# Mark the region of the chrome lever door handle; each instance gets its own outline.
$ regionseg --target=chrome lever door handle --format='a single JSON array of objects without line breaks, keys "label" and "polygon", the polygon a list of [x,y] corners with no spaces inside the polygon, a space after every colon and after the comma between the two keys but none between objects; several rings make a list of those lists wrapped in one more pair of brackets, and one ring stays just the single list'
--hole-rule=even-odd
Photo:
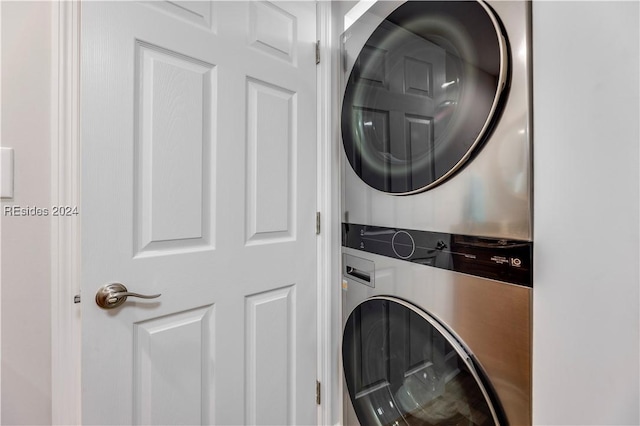
[{"label": "chrome lever door handle", "polygon": [[128,291],[124,285],[120,283],[111,283],[103,286],[97,291],[95,299],[98,306],[104,309],[112,309],[118,307],[127,300],[127,297],[137,297],[145,299],[152,299],[161,296],[161,294],[149,295],[144,295]]}]

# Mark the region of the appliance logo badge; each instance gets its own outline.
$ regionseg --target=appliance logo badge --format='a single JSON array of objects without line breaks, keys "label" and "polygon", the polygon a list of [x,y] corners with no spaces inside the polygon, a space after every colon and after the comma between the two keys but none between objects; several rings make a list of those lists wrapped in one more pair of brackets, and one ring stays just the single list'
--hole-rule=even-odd
[{"label": "appliance logo badge", "polygon": [[500,256],[493,256],[492,258],[491,256],[491,260],[498,264],[502,264],[509,263],[509,261],[506,257]]}]

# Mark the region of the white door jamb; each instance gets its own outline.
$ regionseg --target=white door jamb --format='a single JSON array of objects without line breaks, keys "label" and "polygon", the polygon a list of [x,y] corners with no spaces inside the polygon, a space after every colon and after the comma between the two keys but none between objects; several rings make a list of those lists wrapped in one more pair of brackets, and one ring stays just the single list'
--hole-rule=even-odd
[{"label": "white door jamb", "polygon": [[336,423],[336,402],[340,400],[335,392],[337,366],[337,355],[333,341],[335,330],[335,313],[339,311],[334,295],[336,291],[336,270],[339,276],[339,256],[335,253],[340,253],[339,188],[338,174],[339,170],[335,159],[339,157],[334,141],[334,111],[332,107],[333,93],[332,79],[334,62],[332,51],[332,2],[317,1],[317,28],[320,58],[317,71],[318,115],[317,119],[318,127],[317,201],[318,209],[321,214],[321,232],[318,239],[317,254],[318,274],[317,278],[318,292],[318,354],[317,358],[318,378],[321,384],[318,424],[325,425]]},{"label": "white door jamb", "polygon": [[[52,340],[51,344],[52,378],[52,424],[81,424],[81,352],[80,348],[81,336],[80,304],[74,303],[74,296],[79,295],[80,281],[80,219],[82,211],[77,216],[51,217],[51,259],[52,277],[51,326]],[[51,205],[80,207],[80,143],[79,139],[80,29],[80,0],[54,2],[53,6],[52,38],[51,157]],[[86,295],[85,303],[90,303],[90,295]]]}]

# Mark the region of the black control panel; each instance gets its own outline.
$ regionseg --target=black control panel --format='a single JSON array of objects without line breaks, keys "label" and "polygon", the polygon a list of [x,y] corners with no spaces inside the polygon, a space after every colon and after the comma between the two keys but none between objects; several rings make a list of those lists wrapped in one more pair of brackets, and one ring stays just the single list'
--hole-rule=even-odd
[{"label": "black control panel", "polygon": [[494,238],[402,229],[343,223],[342,246],[434,267],[525,286],[532,287],[532,275],[533,243],[529,241],[500,239]]}]

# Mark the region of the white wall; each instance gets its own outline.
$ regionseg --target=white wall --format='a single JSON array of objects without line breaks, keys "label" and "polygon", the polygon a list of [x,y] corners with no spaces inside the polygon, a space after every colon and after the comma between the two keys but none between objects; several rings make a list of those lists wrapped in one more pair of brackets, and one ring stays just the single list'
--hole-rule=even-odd
[{"label": "white wall", "polygon": [[534,131],[534,309],[533,412],[535,424],[639,424],[639,314],[639,130],[640,108],[639,85],[640,23],[639,2],[533,2]]},{"label": "white wall", "polygon": [[15,199],[2,202],[0,217],[2,233],[1,306],[1,375],[1,424],[51,424],[51,402],[50,233],[49,218],[19,217],[4,216],[4,206],[11,205],[50,207],[50,153],[51,33],[51,2],[11,2],[1,1],[2,14],[1,77],[2,92],[0,144],[15,149]]}]

